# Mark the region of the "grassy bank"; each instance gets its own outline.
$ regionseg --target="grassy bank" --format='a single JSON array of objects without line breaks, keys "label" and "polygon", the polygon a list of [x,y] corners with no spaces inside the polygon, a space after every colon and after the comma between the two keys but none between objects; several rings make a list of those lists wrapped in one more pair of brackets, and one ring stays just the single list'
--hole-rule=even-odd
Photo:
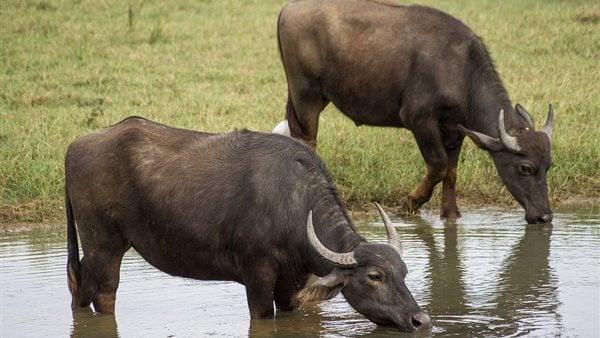
[{"label": "grassy bank", "polygon": [[[244,127],[266,132],[283,119],[287,88],[276,45],[276,18],[284,1],[94,1],[38,1],[4,0],[0,4],[0,220],[1,223],[62,220],[63,158],[67,145],[78,136],[119,121],[128,115],[139,115],[171,125],[213,132],[222,132]],[[600,198],[600,92],[598,88],[600,81],[600,6],[594,1],[449,1],[424,1],[461,18],[486,41],[513,101],[525,105],[539,125],[544,121],[548,103],[553,102],[556,112],[553,145],[554,166],[549,173],[550,194],[555,204],[570,198]],[[331,172],[344,200],[357,207],[373,200],[391,205],[414,187],[424,172],[424,165],[410,133],[404,130],[365,127],[357,128],[331,106],[322,114],[318,150]],[[467,140],[459,167],[459,206],[515,203],[503,187],[488,156]],[[440,202],[437,194],[428,205],[434,207]]]}]

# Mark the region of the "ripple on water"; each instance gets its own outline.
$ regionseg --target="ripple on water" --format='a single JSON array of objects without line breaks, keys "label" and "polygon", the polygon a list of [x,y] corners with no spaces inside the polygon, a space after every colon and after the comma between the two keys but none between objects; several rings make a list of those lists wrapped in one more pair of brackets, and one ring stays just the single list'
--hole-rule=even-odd
[{"label": "ripple on water", "polygon": [[[589,336],[598,336],[600,329],[598,320],[600,309],[600,215],[584,211],[564,213],[556,211],[553,225],[525,225],[521,209],[510,212],[499,210],[465,210],[463,218],[453,222],[441,222],[436,212],[423,212],[415,217],[391,217],[404,244],[404,258],[409,270],[406,282],[419,304],[431,315],[433,326],[431,334],[436,337]],[[70,297],[66,284],[66,253],[64,226],[31,232],[2,233],[0,249],[2,335],[7,337],[30,336],[66,336],[72,332],[77,336],[89,336],[97,333],[101,336],[226,336],[231,337],[260,336],[297,336],[301,335],[331,337],[368,336],[391,336],[398,333],[392,328],[378,327],[353,310],[342,296],[289,313],[278,313],[275,320],[249,320],[244,286],[229,282],[201,281],[172,277],[153,268],[133,251],[127,253],[122,264],[121,283],[118,291],[116,315],[97,315],[89,311],[79,311],[73,316],[70,310]],[[383,242],[388,240],[381,220],[373,218],[356,221],[358,230],[370,241]]]}]

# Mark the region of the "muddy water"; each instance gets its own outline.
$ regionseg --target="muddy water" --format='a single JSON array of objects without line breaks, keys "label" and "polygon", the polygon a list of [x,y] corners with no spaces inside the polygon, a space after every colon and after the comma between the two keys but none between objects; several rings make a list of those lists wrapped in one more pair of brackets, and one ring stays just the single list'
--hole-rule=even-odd
[{"label": "muddy water", "polygon": [[[443,223],[436,214],[424,212],[419,216],[392,218],[402,239],[409,272],[407,282],[418,302],[432,316],[432,331],[416,336],[455,337],[533,336],[538,337],[600,337],[600,210],[587,208],[556,213],[553,225],[524,225],[521,212],[478,210],[467,212],[456,223]],[[123,262],[115,315],[97,315],[90,311],[71,312],[69,295],[66,284],[66,251],[64,226],[53,226],[35,230],[1,232],[1,314],[0,337],[7,337],[180,337],[313,336],[336,337],[397,335],[396,331],[376,326],[355,312],[341,297],[291,313],[278,313],[276,320],[250,321],[243,287],[235,283],[200,281],[171,277],[147,265],[134,250],[127,253]],[[385,241],[385,231],[379,220],[373,217],[356,221],[359,232],[372,241]]]}]

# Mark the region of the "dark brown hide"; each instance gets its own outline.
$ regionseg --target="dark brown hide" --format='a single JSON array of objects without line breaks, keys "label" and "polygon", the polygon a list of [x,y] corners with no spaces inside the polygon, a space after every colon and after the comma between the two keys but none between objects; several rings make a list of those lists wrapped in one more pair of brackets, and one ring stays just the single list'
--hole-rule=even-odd
[{"label": "dark brown hide", "polygon": [[[529,114],[519,106],[513,108],[507,93],[494,67],[492,60],[483,43],[470,29],[457,19],[430,7],[393,5],[391,1],[345,0],[306,0],[289,2],[281,11],[278,23],[278,44],[288,83],[289,92],[286,113],[291,135],[316,148],[319,115],[330,102],[358,125],[387,126],[406,128],[412,132],[427,166],[427,175],[402,203],[405,211],[415,211],[430,198],[436,185],[443,181],[441,215],[452,219],[460,216],[456,201],[457,164],[465,133],[479,145],[479,134],[499,141],[499,112],[504,109],[505,119],[501,122],[511,136],[517,137],[519,144],[538,149],[538,155],[531,157],[528,152],[515,152],[503,143],[492,149],[488,148],[501,178],[518,202],[525,208],[527,220],[532,223],[552,221],[552,213],[549,206],[545,176],[550,164],[550,149],[549,134],[535,131]],[[532,166],[531,176],[517,172],[524,158]]]},{"label": "dark brown hide", "polygon": [[[284,136],[239,130],[228,134],[210,134],[170,127],[132,116],[118,124],[82,137],[70,144],[65,160],[66,204],[68,227],[68,276],[73,308],[86,307],[93,303],[96,312],[114,312],[120,265],[124,253],[132,247],[153,266],[172,275],[202,280],[230,280],[245,285],[251,318],[268,318],[274,315],[273,301],[279,310],[293,310],[296,305],[296,297],[311,273],[326,277],[338,265],[319,256],[307,239],[307,216],[311,211],[314,218],[314,232],[323,246],[338,254],[356,252],[357,266],[342,268],[347,273],[358,273],[389,260],[396,264],[386,269],[394,272],[405,271],[404,261],[390,245],[367,243],[355,230],[324,166],[312,150],[299,142]],[[350,299],[361,299],[371,305],[363,314],[380,319],[405,331],[428,326],[428,321],[413,319],[426,317],[404,284],[404,275],[396,273],[389,280],[403,292],[396,296],[396,307],[382,306],[368,294],[358,295],[360,282],[351,276],[345,276],[355,288],[341,290]],[[81,242],[83,256],[80,261],[77,234]],[[387,255],[375,254],[388,246]]]}]

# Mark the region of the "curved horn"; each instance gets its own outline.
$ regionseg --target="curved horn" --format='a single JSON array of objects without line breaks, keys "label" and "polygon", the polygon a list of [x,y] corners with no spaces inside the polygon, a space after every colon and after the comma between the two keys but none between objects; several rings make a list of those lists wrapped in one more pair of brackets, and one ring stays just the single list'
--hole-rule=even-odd
[{"label": "curved horn", "polygon": [[515,152],[520,152],[522,148],[518,145],[517,138],[508,134],[505,127],[504,114],[504,110],[502,109],[499,114],[499,119],[498,123],[499,135],[502,142],[505,147],[509,150]]},{"label": "curved horn", "polygon": [[552,104],[549,104],[549,107],[547,119],[544,126],[541,131],[545,133],[551,141],[552,137],[553,121],[553,116],[554,114]]},{"label": "curved horn", "polygon": [[314,228],[312,218],[312,210],[308,213],[307,228],[307,234],[309,242],[319,255],[325,259],[336,265],[344,267],[350,267],[356,265],[357,263],[353,252],[343,253],[337,253],[330,250],[321,243],[316,234]]},{"label": "curved horn", "polygon": [[381,206],[377,202],[375,204],[383,220],[386,230],[388,238],[388,244],[393,247],[398,251],[401,256],[402,254],[402,245],[399,239],[399,237],[391,221],[386,213]]}]

